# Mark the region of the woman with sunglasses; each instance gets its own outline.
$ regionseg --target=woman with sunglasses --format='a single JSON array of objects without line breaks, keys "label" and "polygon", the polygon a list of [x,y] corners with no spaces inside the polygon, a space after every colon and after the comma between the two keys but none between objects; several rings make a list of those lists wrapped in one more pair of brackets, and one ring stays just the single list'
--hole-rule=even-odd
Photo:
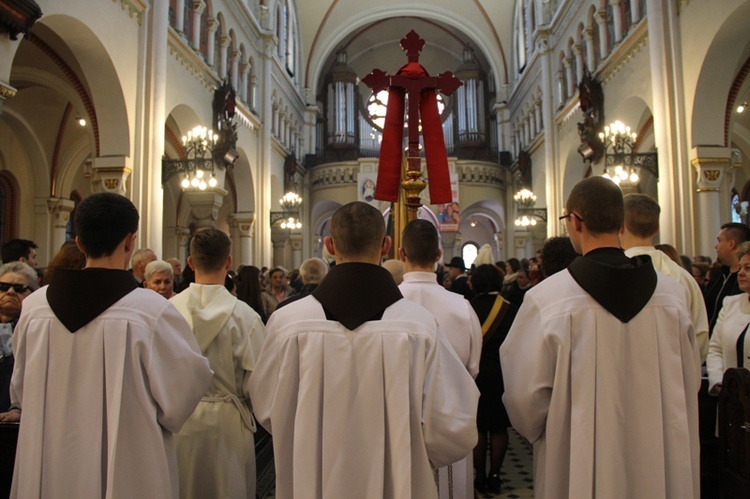
[{"label": "woman with sunglasses", "polygon": [[22,301],[39,287],[36,271],[26,264],[18,261],[5,264],[0,267],[0,421],[18,421],[19,411],[2,412],[8,410],[10,406],[9,387],[13,370],[14,360],[11,342],[13,330],[20,316]]}]

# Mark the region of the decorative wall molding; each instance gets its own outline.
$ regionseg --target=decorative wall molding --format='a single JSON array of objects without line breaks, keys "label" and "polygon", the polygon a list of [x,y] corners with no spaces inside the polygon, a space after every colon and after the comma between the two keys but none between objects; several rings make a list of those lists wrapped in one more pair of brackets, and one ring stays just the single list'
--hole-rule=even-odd
[{"label": "decorative wall molding", "polygon": [[131,19],[135,19],[139,26],[142,24],[143,14],[148,6],[144,1],[140,0],[111,0],[115,3],[120,2],[122,11],[126,11]]}]

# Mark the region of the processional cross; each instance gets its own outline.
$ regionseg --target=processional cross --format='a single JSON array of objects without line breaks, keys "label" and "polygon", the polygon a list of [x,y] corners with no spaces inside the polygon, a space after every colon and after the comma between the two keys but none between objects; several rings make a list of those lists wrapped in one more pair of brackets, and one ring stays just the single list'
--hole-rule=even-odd
[{"label": "processional cross", "polygon": [[[389,95],[380,154],[375,198],[386,201],[398,202],[399,181],[403,189],[408,221],[416,219],[418,210],[421,205],[420,194],[427,184],[421,177],[421,160],[419,156],[420,121],[425,144],[425,154],[430,184],[430,198],[432,204],[452,203],[450,178],[441,122],[437,105],[437,90],[449,96],[463,84],[449,71],[431,78],[419,61],[419,55],[426,42],[412,29],[400,42],[402,50],[407,52],[408,62],[394,75],[389,75],[377,68],[361,80],[376,93],[388,89]],[[403,151],[404,95],[408,96],[408,141],[406,178],[401,182]]]}]

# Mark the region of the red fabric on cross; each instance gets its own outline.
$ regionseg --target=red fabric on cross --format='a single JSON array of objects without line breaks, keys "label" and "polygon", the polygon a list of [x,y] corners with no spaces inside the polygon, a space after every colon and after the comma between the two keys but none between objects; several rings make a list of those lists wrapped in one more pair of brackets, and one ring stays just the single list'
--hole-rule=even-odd
[{"label": "red fabric on cross", "polygon": [[[401,170],[403,154],[403,136],[405,97],[405,89],[392,86],[389,90],[389,95],[379,161],[377,185],[374,198],[397,203],[401,176]],[[438,110],[436,89],[424,88],[420,93],[419,107],[429,181],[430,203],[439,204],[452,202],[452,197],[446,150],[443,136],[441,119]],[[396,74],[411,79],[420,79],[429,76],[422,64],[410,62],[400,68]]]}]

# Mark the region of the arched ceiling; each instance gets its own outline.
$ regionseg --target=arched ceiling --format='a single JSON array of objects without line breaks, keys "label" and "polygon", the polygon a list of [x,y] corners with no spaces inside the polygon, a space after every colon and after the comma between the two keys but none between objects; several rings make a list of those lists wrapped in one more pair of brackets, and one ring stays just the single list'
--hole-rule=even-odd
[{"label": "arched ceiling", "polygon": [[432,75],[454,69],[460,65],[463,46],[468,43],[474,49],[481,64],[499,84],[507,82],[508,78],[512,17],[515,1],[479,0],[419,0],[407,3],[397,0],[384,0],[370,5],[342,0],[306,0],[297,4],[302,49],[305,55],[304,86],[318,92],[321,75],[329,69],[336,51],[346,46],[351,66],[361,78],[376,66],[390,73],[405,63],[406,59],[399,46],[399,41],[413,28],[426,42],[421,62]]}]

